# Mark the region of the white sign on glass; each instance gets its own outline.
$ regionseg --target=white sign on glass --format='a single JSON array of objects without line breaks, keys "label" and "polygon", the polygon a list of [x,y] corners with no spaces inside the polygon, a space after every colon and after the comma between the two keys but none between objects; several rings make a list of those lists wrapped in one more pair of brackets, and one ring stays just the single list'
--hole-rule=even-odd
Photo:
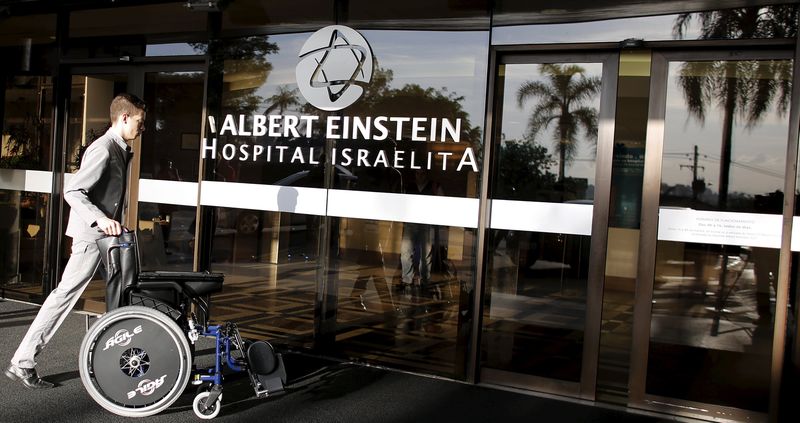
[{"label": "white sign on glass", "polygon": [[777,214],[767,214],[745,213],[702,211],[687,209],[659,208],[658,240],[711,244],[738,245],[771,248],[780,248],[782,224],[782,216]]}]

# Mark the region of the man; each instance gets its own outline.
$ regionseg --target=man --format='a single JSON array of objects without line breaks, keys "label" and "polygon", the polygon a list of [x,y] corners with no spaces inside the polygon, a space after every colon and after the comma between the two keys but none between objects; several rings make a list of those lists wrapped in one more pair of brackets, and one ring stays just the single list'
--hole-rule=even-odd
[{"label": "man", "polygon": [[93,142],[85,151],[80,168],[65,185],[64,197],[71,208],[66,233],[73,241],[71,255],[58,286],[46,299],[11,360],[11,364],[5,371],[6,376],[30,389],[46,389],[55,386],[37,376],[35,357],[49,341],[72,309],[100,265],[100,255],[95,241],[106,235],[120,235],[123,229],[121,225],[131,147],[127,143],[137,138],[143,129],[146,105],[141,99],[129,94],[120,94],[113,99],[110,106],[111,126],[105,134]]}]

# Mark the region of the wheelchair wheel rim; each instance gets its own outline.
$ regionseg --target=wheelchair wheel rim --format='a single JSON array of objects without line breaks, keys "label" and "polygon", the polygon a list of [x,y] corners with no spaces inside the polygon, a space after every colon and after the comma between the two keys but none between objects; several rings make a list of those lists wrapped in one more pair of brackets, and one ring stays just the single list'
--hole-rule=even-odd
[{"label": "wheelchair wheel rim", "polygon": [[191,359],[190,350],[184,334],[174,321],[164,314],[153,309],[132,306],[118,309],[103,316],[88,332],[82,344],[79,367],[82,381],[88,392],[101,406],[118,415],[134,417],[141,417],[155,414],[171,405],[182,392],[188,382]]}]

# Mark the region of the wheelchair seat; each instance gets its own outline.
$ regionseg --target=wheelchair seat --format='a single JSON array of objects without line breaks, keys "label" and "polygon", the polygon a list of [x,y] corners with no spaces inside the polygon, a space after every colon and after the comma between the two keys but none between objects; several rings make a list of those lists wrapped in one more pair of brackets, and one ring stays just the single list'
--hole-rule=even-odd
[{"label": "wheelchair seat", "polygon": [[199,272],[163,271],[150,271],[148,272],[140,272],[131,286],[127,288],[122,303],[126,305],[143,305],[157,309],[168,314],[177,320],[180,316],[184,316],[189,309],[190,303],[199,306],[195,311],[201,324],[207,324],[210,307],[210,295],[222,290],[224,275],[220,273]]}]

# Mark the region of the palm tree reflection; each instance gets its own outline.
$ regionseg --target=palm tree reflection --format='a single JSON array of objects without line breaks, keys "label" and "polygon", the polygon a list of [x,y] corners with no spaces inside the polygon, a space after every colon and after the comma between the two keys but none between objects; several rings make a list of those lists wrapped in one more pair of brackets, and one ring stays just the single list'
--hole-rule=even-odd
[{"label": "palm tree reflection", "polygon": [[[792,62],[785,60],[751,60],[721,61],[709,62],[684,62],[679,71],[678,83],[683,92],[689,112],[703,124],[710,104],[718,106],[723,110],[723,124],[721,142],[718,208],[727,209],[731,161],[732,137],[735,116],[743,118],[748,129],[753,128],[770,111],[773,101],[778,115],[784,115],[788,108],[791,91]],[[678,38],[682,37],[692,21],[697,18],[701,25],[701,39],[795,38],[797,5],[785,5],[760,8],[746,8],[681,14],[676,20],[673,31]]]},{"label": "palm tree reflection", "polygon": [[289,108],[300,105],[300,101],[298,97],[298,89],[291,89],[286,85],[282,85],[278,87],[277,93],[269,97],[267,101],[272,104],[265,110],[264,115],[268,115],[273,111],[277,110],[281,115]]},{"label": "palm tree reflection", "polygon": [[551,124],[555,124],[556,128],[553,135],[555,145],[559,153],[559,165],[558,180],[563,181],[565,177],[565,167],[567,162],[572,160],[577,149],[579,130],[583,129],[587,138],[596,141],[597,133],[597,109],[587,105],[600,91],[601,81],[599,77],[587,77],[585,69],[577,65],[543,64],[539,66],[539,73],[546,77],[546,82],[538,81],[528,81],[519,88],[517,94],[517,103],[521,108],[530,97],[540,100],[532,111],[528,122],[529,139],[534,140],[539,133],[546,130]]}]

